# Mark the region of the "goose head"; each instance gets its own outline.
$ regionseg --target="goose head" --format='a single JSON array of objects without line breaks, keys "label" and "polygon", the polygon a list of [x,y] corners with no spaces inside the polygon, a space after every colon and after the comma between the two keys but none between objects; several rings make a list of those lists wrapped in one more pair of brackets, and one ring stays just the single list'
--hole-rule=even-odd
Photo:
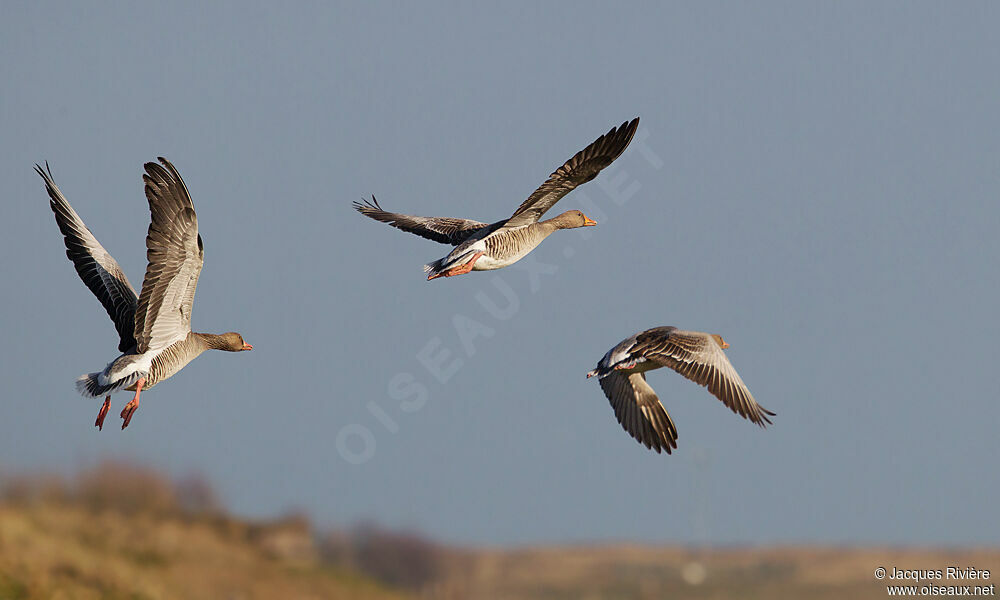
[{"label": "goose head", "polygon": [[729,347],[729,345],[720,335],[716,334],[711,334],[711,336],[716,342],[720,348],[725,349]]},{"label": "goose head", "polygon": [[557,216],[550,220],[558,229],[567,229],[591,226],[595,226],[597,223],[578,210],[569,210]]}]

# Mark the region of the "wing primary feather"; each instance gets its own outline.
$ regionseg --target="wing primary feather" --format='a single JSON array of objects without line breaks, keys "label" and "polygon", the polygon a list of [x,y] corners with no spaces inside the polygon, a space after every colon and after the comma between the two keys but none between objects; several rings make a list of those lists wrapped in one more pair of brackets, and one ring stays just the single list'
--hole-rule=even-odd
[{"label": "wing primary feather", "polygon": [[67,254],[81,279],[101,303],[112,320],[119,335],[119,351],[127,352],[136,346],[133,324],[137,301],[137,294],[117,262],[104,248],[65,198],[54,181],[47,160],[45,169],[36,163],[35,171],[43,178],[57,224],[63,236]]}]

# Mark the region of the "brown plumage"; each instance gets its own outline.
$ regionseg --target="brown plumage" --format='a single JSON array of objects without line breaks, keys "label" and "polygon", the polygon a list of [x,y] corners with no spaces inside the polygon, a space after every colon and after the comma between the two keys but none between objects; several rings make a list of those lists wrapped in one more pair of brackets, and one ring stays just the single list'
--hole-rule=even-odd
[{"label": "brown plumage", "polygon": [[710,393],[739,415],[763,427],[771,423],[768,417],[776,414],[758,405],[722,350],[729,346],[719,335],[693,331],[684,331],[671,327],[658,327],[630,336],[609,350],[587,377],[598,376],[603,391],[611,403],[619,422],[628,433],[648,448],[669,453],[676,447],[677,430],[652,388],[646,382],[645,371],[667,366],[700,385],[707,387]]},{"label": "brown plumage", "polygon": [[45,171],[37,164],[34,169],[43,178],[57,224],[64,238],[67,256],[73,263],[81,279],[101,303],[114,323],[120,338],[118,350],[124,352],[134,348],[136,344],[134,335],[137,295],[118,263],[97,240],[57,187],[46,164]]},{"label": "brown plumage", "polygon": [[355,209],[369,217],[397,228],[439,242],[457,246],[449,255],[425,266],[429,279],[458,275],[474,270],[491,270],[508,266],[526,255],[555,230],[596,225],[580,211],[568,211],[548,221],[539,222],[540,217],[564,196],[581,184],[593,179],[624,152],[635,133],[639,119],[637,118],[610,131],[576,154],[560,167],[520,205],[510,218],[490,224],[466,219],[412,216],[384,211],[373,197],[372,202],[354,203]]},{"label": "brown plumage", "polygon": [[141,392],[170,377],[207,349],[240,351],[253,349],[238,333],[212,334],[192,333],[190,327],[191,309],[203,261],[203,244],[198,232],[197,219],[189,193],[180,175],[169,161],[160,157],[160,164],[146,162],[144,179],[151,220],[146,239],[148,264],[141,292],[138,296],[115,260],[99,243],[56,186],[49,170],[36,165],[36,170],[45,182],[52,209],[67,248],[67,253],[87,287],[96,295],[114,322],[120,338],[119,349],[123,353],[99,372],[86,374],[77,379],[77,389],[87,397],[107,396],[95,423],[101,429],[109,407],[111,393],[120,390],[133,390],[137,393],[121,413],[124,430],[137,408]]},{"label": "brown plumage", "polygon": [[471,235],[489,226],[489,224],[467,219],[439,217],[421,217],[388,212],[382,209],[373,195],[372,201],[355,202],[354,206],[360,213],[373,219],[390,225],[403,231],[409,232],[434,241],[455,246],[459,245]]}]

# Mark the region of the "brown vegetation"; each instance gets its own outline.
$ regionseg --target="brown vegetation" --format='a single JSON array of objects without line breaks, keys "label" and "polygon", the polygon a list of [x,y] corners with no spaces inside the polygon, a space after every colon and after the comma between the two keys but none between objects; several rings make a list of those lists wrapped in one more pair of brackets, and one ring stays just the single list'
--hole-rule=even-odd
[{"label": "brown vegetation", "polygon": [[145,599],[382,598],[418,597],[450,599],[707,598],[886,598],[885,583],[874,580],[874,568],[941,569],[951,565],[989,569],[993,575],[986,585],[1000,579],[1000,549],[924,549],[791,547],[699,550],[691,548],[626,545],[586,545],[515,549],[462,549],[441,545],[415,533],[388,530],[365,524],[347,532],[316,533],[305,515],[293,515],[267,522],[252,522],[225,514],[207,482],[195,477],[172,482],[149,470],[121,464],[105,464],[72,480],[50,476],[5,478],[0,483],[0,600],[67,598]]},{"label": "brown vegetation", "polygon": [[[837,600],[845,598],[886,599],[886,583],[875,580],[875,567],[918,569],[942,569],[949,565],[972,566],[990,570],[993,575],[988,584],[1000,581],[1000,550],[787,547],[696,550],[687,548],[608,544],[470,552],[465,566],[436,581],[431,598],[510,598],[563,599],[633,598],[638,599],[682,598],[689,599],[719,599],[740,598],[777,600],[807,598]],[[972,581],[932,583],[980,583]]]},{"label": "brown vegetation", "polygon": [[302,598],[386,599],[404,596],[358,572],[319,560],[309,522],[298,516],[259,524],[224,515],[208,485],[195,477],[174,483],[149,470],[118,464],[106,464],[69,482],[56,477],[7,477],[0,488],[0,600],[67,598],[138,599],[243,599]]}]

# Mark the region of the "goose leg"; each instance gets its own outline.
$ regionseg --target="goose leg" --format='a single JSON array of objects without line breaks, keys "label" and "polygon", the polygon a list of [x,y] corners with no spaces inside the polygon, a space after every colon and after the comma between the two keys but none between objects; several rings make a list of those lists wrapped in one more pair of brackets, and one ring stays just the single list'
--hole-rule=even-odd
[{"label": "goose leg", "polygon": [[430,280],[440,277],[449,277],[469,273],[473,268],[475,263],[485,252],[478,252],[474,254],[470,260],[463,264],[449,269],[443,272],[428,278]]},{"label": "goose leg", "polygon": [[103,423],[108,412],[110,407],[111,396],[107,395],[97,417],[95,424],[101,431],[103,427]]},{"label": "goose leg", "polygon": [[139,399],[142,388],[146,381],[146,378],[141,378],[137,381],[136,388],[136,393],[134,398],[125,406],[119,416],[124,420],[122,426],[123,431],[128,426],[134,413],[138,409],[139,403]]}]

